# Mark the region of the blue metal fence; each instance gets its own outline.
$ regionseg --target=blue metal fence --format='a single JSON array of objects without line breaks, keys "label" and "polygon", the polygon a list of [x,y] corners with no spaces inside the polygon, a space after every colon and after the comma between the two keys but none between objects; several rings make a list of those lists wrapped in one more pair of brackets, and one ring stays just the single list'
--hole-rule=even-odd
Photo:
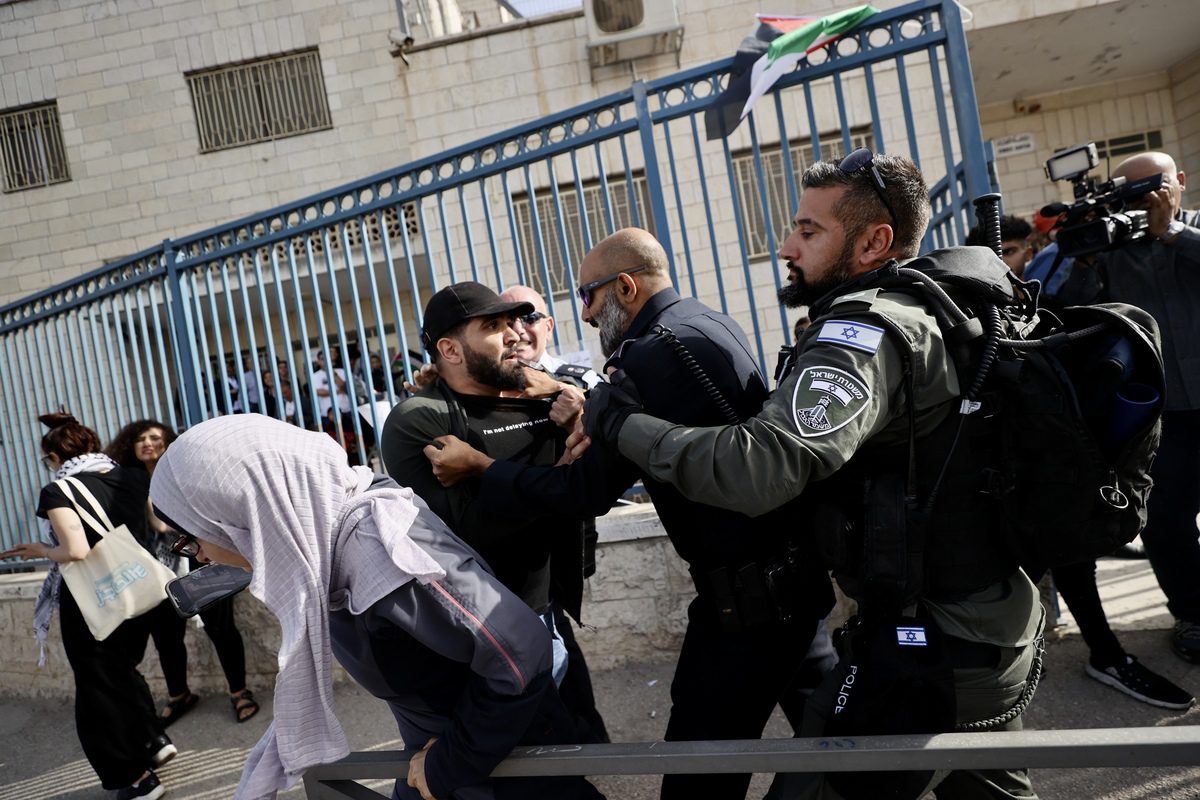
[{"label": "blue metal fence", "polygon": [[[769,353],[790,337],[789,324],[774,298],[783,270],[775,254],[798,198],[798,175],[811,160],[842,154],[861,144],[913,157],[930,182],[936,214],[924,242],[927,248],[960,242],[970,221],[969,199],[992,190],[958,6],[951,0],[925,0],[877,15],[856,32],[810,55],[808,62],[784,78],[730,138],[710,142],[703,137],[703,112],[727,82],[731,58],[649,82],[635,81],[629,89],[353,183],[155,247],[0,309],[0,358],[4,375],[0,425],[6,490],[0,499],[0,544],[9,545],[33,535],[36,494],[48,476],[40,464],[38,414],[64,405],[109,440],[124,423],[151,416],[180,429],[258,398],[261,410],[313,428],[327,402],[311,390],[318,357],[324,365],[341,364],[352,408],[375,398],[395,403],[400,381],[420,359],[418,332],[424,303],[441,285],[472,278],[499,288],[525,282],[543,293],[556,320],[555,345],[562,351],[589,350],[574,291],[579,259],[596,241],[624,225],[650,228],[665,245],[676,287],[734,316],[750,331],[764,372]],[[374,413],[333,415],[334,434],[350,436],[352,453],[365,459],[364,426],[381,423]],[[368,353],[380,356],[383,372],[367,369]],[[257,387],[274,387],[271,404]]]}]

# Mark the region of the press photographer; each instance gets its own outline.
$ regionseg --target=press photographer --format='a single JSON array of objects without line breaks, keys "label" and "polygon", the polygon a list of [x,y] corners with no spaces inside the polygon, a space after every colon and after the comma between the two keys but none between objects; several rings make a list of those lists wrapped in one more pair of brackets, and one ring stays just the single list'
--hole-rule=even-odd
[{"label": "press photographer", "polygon": [[[1200,316],[1194,312],[1200,305],[1200,212],[1181,208],[1186,177],[1169,154],[1149,151],[1124,160],[1111,174],[1126,189],[1160,181],[1157,188],[1123,199],[1123,213],[1136,227],[1101,250],[1090,249],[1076,258],[1071,273],[1057,294],[1065,306],[1111,301],[1133,304],[1152,314],[1161,328],[1166,384],[1162,442],[1152,469],[1154,488],[1150,498],[1148,525],[1142,533],[1143,543],[1176,622],[1172,638],[1173,650],[1187,662],[1200,662],[1200,585],[1194,578],[1200,571],[1200,542],[1195,521],[1200,508]],[[1070,213],[1059,233],[1059,247],[1084,237],[1070,238]],[[1104,218],[1096,213],[1085,224]]]},{"label": "press photographer", "polygon": [[1108,182],[1099,183],[1087,174],[1099,163],[1095,143],[1089,143],[1059,152],[1045,163],[1046,174],[1051,180],[1072,182],[1074,198],[1073,204],[1054,203],[1041,208],[1041,215],[1048,217],[1059,217],[1056,240],[1063,257],[1076,257],[1113,249],[1148,236],[1149,211],[1143,207],[1146,195],[1161,189],[1164,176],[1157,171],[1136,180],[1115,173]]}]

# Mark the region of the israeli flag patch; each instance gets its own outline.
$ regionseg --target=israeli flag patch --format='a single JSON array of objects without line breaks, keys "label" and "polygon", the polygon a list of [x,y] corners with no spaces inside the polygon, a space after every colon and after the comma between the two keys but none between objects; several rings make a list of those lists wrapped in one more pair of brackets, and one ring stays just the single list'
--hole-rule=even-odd
[{"label": "israeli flag patch", "polygon": [[882,328],[862,323],[833,319],[824,322],[820,331],[816,337],[817,341],[828,342],[860,350],[874,355],[880,346],[885,332]]},{"label": "israeli flag patch", "polygon": [[925,647],[929,645],[926,636],[926,631],[924,627],[898,627],[896,628],[897,640],[897,644],[901,646],[914,646]]}]

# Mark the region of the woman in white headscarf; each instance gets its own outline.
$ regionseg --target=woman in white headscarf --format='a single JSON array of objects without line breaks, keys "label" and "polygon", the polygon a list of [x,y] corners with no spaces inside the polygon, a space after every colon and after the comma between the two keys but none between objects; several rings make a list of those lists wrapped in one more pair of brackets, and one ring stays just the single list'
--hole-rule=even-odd
[{"label": "woman in white headscarf", "polygon": [[331,652],[364,687],[390,704],[407,748],[421,750],[410,762],[407,785],[397,781],[396,798],[601,797],[583,778],[487,780],[487,776],[515,745],[569,742],[574,730],[550,679],[550,641],[545,627],[523,602],[498,583],[476,553],[463,543],[410,491],[363,467],[348,467],[345,454],[331,438],[254,414],[208,420],[182,435],[159,462],[151,483],[151,498],[158,516],[183,534],[177,548],[202,560],[230,564],[252,570],[250,589],[281,621],[282,635],[273,724],[248,758],[236,797],[267,798],[294,782],[307,767],[345,757],[350,748],[332,710]]}]

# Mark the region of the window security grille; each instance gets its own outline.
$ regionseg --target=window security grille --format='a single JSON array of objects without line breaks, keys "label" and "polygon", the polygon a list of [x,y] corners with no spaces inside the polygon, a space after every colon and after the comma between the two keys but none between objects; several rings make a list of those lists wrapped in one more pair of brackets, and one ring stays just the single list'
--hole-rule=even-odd
[{"label": "window security grille", "polygon": [[312,49],[242,64],[222,66],[185,75],[191,93],[200,144],[200,153],[210,152],[327,129],[332,125],[318,51]]},{"label": "window security grille", "polygon": [[69,167],[63,143],[62,130],[56,100],[34,106],[0,112],[0,160],[3,166],[3,191],[7,193],[49,185],[70,180]]},{"label": "window security grille", "polygon": [[[404,253],[402,236],[399,219],[400,214],[396,206],[389,206],[383,210],[384,221],[393,258],[402,259]],[[416,247],[420,233],[416,205],[410,202],[403,205],[404,222],[411,246]],[[381,236],[378,213],[367,214],[365,220],[369,242],[373,245],[381,245]],[[358,249],[362,242],[362,235],[360,226],[357,220],[352,219],[344,223],[346,230],[346,237],[352,249]],[[331,254],[342,252],[343,238],[338,225],[328,227],[328,241]],[[310,234],[311,248],[314,257],[323,255],[325,247],[325,235],[320,231]],[[302,257],[306,251],[303,239],[297,239],[293,241],[293,250],[298,257]]]},{"label": "window security grille", "polygon": [[1115,158],[1132,155],[1146,151],[1161,150],[1163,142],[1161,130],[1152,130],[1108,139],[1096,142],[1098,157],[1102,163],[1109,158]]},{"label": "window security grille", "polygon": [[[575,272],[587,251],[581,219],[578,194],[573,183],[558,186],[568,253],[563,254],[559,233],[559,219],[555,211],[553,195],[549,187],[536,191],[538,220],[550,280],[550,292],[556,295],[573,291],[576,285]],[[542,269],[539,261],[530,203],[527,194],[513,197],[513,209],[517,219],[521,251],[529,285],[539,293],[546,294]],[[593,245],[608,234],[603,192],[599,181],[583,187],[584,203],[588,227]],[[616,230],[633,225],[634,218],[630,207],[626,181],[623,177],[610,179],[606,182]],[[633,184],[641,226],[654,233],[649,191],[644,175],[634,175]]]},{"label": "window security grille", "polygon": [[[747,150],[732,157],[738,192],[749,259],[769,258],[767,223],[762,204],[753,153]],[[776,248],[782,243],[790,231],[793,214],[781,147],[777,144],[760,148],[760,155],[770,213],[770,224],[775,236]],[[790,151],[798,193],[800,190],[800,176],[813,161],[813,151],[811,143],[792,144]],[[841,132],[822,134],[822,156],[826,159],[837,159],[845,155],[840,152]],[[870,132],[851,132],[852,148],[873,147],[873,137]]]}]

